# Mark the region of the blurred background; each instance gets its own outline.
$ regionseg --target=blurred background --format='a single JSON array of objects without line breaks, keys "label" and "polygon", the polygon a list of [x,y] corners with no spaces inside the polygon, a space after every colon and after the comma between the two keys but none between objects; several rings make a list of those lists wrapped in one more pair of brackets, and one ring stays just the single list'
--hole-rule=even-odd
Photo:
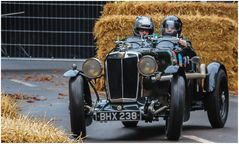
[{"label": "blurred background", "polygon": [[92,30],[96,21],[100,16],[103,7],[106,2],[98,1],[27,1],[1,1],[1,33],[2,37],[1,42],[1,57],[17,57],[48,58],[84,58],[93,57],[95,54],[95,42],[92,34]]}]

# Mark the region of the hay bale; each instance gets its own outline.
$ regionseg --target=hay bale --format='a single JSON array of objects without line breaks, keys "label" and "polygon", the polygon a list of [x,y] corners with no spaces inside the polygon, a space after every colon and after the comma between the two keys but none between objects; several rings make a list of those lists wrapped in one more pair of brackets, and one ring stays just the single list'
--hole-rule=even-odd
[{"label": "hay bale", "polygon": [[20,115],[18,110],[18,106],[14,97],[6,95],[7,94],[2,94],[1,97],[1,112],[2,110],[1,117],[1,142],[4,143],[22,143],[26,142],[33,143],[61,143],[66,142],[70,143],[77,142],[83,142],[83,139],[80,135],[76,140],[72,140],[68,137],[71,135],[66,134],[59,129],[54,127],[51,121],[49,121],[42,119],[30,118],[32,117]]},{"label": "hay bale", "polygon": [[50,123],[49,122],[45,122],[35,119],[29,119],[29,117],[21,116],[18,118],[13,118],[13,119],[6,117],[2,117],[1,122],[1,142],[8,143],[26,143],[24,142],[33,143],[52,143],[73,142],[73,140],[70,140],[67,135],[63,133],[63,132],[56,128]]},{"label": "hay bale", "polygon": [[194,15],[198,14],[203,15],[216,15],[230,18],[237,21],[237,14],[238,16],[237,9],[237,3],[229,3],[231,4],[225,3],[210,3],[188,2],[157,2],[153,1],[155,2],[125,2],[107,3],[104,7],[102,14],[102,16],[115,15],[151,15],[158,14],[166,16],[164,15]]},{"label": "hay bale", "polygon": [[3,117],[7,117],[14,118],[18,116],[18,109],[19,111],[17,104],[16,105],[16,100],[10,97],[5,94],[2,94],[1,92],[1,116]]},{"label": "hay bale", "polygon": [[[237,30],[238,26],[236,21],[230,19],[225,17],[211,16],[204,16],[200,15],[190,16],[181,15],[183,16],[179,16],[183,23],[183,34],[192,41],[193,46],[196,51],[202,58],[202,63],[208,63],[214,60],[218,60],[225,64],[229,76],[229,80],[230,90],[237,90],[237,79],[236,75],[237,73],[237,69],[234,64],[237,63],[237,45]],[[103,17],[96,22],[94,29],[94,35],[96,40],[97,50],[97,57],[103,62],[107,53],[115,47],[114,41],[118,39],[122,39],[134,34],[132,31],[136,16],[131,15],[127,16],[123,15],[112,15]],[[160,25],[164,17],[163,15],[149,15],[153,20],[155,24],[155,31],[159,33]],[[96,86],[98,90],[103,90],[104,84],[103,78],[97,81]]]}]

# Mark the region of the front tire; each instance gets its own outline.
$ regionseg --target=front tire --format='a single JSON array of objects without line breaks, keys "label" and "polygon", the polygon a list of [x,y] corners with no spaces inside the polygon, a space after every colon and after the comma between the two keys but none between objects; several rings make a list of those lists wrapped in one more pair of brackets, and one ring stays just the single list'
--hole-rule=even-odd
[{"label": "front tire", "polygon": [[225,71],[221,69],[216,76],[215,90],[207,95],[206,103],[207,105],[207,113],[209,121],[213,129],[214,128],[220,128],[224,127],[225,123],[227,119],[228,113],[229,103],[228,84],[227,77]]},{"label": "front tire", "polygon": [[138,123],[138,121],[122,121],[122,124],[126,127],[136,127]]},{"label": "front tire", "polygon": [[70,113],[71,129],[72,133],[77,137],[80,135],[83,137],[87,136],[86,135],[86,126],[85,122],[84,103],[84,97],[83,99],[84,92],[83,87],[84,89],[83,82],[84,84],[83,78],[82,76],[78,76],[76,77],[70,78],[69,83],[69,105]]},{"label": "front tire", "polygon": [[183,77],[181,76],[175,76],[172,78],[171,85],[171,89],[170,108],[169,115],[166,119],[166,135],[169,141],[170,140],[178,140],[181,135],[182,128],[183,122],[184,111],[185,101],[185,81]]}]

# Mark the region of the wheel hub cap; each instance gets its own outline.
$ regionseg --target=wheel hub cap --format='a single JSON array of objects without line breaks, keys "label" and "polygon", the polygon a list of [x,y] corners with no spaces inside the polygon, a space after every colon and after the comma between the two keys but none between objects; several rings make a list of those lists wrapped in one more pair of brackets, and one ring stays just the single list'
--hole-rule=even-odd
[{"label": "wheel hub cap", "polygon": [[226,102],[225,101],[225,94],[226,93],[222,92],[221,99],[222,99],[222,103]]}]

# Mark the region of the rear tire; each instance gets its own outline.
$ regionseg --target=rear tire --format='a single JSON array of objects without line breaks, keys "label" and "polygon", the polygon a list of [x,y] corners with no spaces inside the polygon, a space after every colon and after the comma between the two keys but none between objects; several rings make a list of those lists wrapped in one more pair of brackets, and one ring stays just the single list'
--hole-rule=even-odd
[{"label": "rear tire", "polygon": [[207,95],[206,103],[207,105],[207,113],[209,121],[213,129],[214,128],[220,128],[224,127],[225,123],[227,119],[228,113],[229,103],[228,84],[227,77],[225,71],[221,69],[216,76],[215,90]]},{"label": "rear tire", "polygon": [[122,121],[122,124],[126,127],[136,127],[138,123],[138,121]]},{"label": "rear tire", "polygon": [[78,77],[70,78],[69,83],[69,102],[70,116],[71,126],[71,130],[75,137],[77,137],[80,135],[83,137],[87,136],[86,135],[86,127],[85,120],[84,103],[84,99],[83,97],[84,93],[83,81],[83,77],[81,76],[76,76]]},{"label": "rear tire", "polygon": [[181,76],[175,76],[172,78],[171,85],[171,89],[170,108],[169,115],[166,119],[166,135],[168,139],[169,140],[178,140],[181,135],[182,128],[183,122],[184,113],[185,99],[185,81],[183,77]]}]

